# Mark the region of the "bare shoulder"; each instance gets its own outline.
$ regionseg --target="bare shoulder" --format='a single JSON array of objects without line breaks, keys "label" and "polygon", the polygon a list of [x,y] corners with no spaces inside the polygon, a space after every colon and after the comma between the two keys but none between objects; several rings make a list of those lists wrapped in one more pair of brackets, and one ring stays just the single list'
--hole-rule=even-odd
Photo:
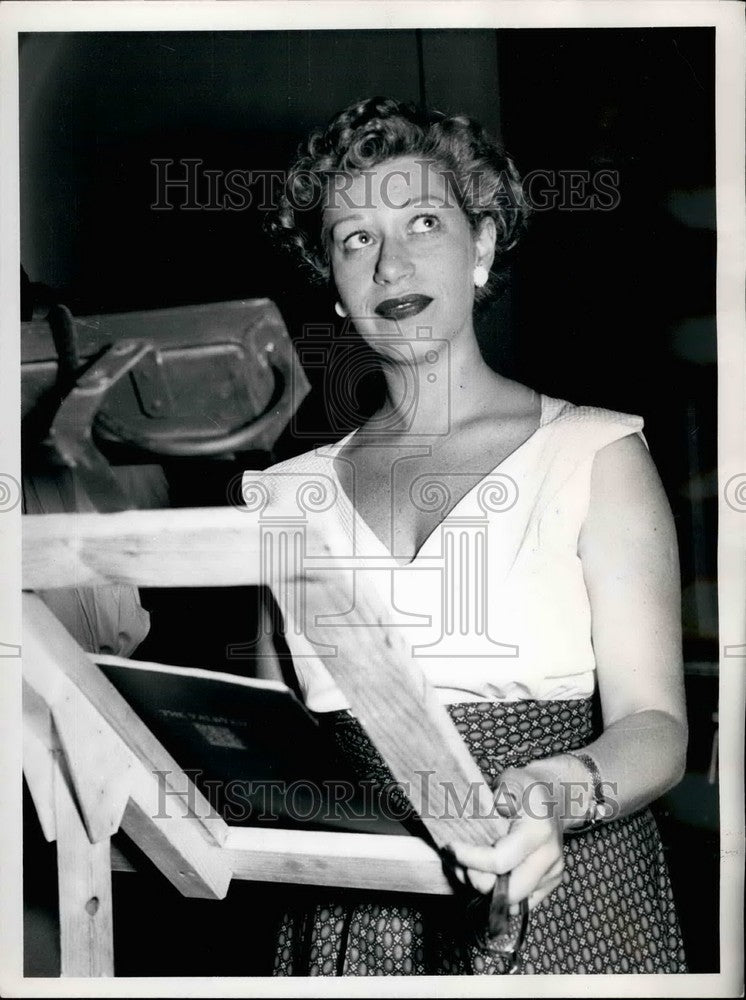
[{"label": "bare shoulder", "polygon": [[654,542],[667,547],[675,542],[675,531],[670,507],[656,467],[645,444],[637,434],[630,434],[616,440],[600,449],[595,455],[592,467],[588,513],[581,533],[580,544],[587,550],[595,539],[615,537],[620,540]]},{"label": "bare shoulder", "polygon": [[591,472],[591,486],[587,514],[580,533],[578,549],[591,608],[592,633],[605,726],[636,712],[651,709],[667,712],[685,728],[681,642],[681,605],[678,549],[675,528],[668,501],[653,461],[639,435],[627,434],[596,451]]}]

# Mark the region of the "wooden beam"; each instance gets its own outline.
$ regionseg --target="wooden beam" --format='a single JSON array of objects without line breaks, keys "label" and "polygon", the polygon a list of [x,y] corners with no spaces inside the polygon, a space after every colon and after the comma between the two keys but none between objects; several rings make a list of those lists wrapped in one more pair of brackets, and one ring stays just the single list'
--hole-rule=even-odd
[{"label": "wooden beam", "polygon": [[56,837],[55,806],[54,801],[54,760],[48,747],[24,722],[23,743],[23,772],[46,842],[53,842]]},{"label": "wooden beam", "polygon": [[[73,781],[87,782],[96,792],[92,801],[101,800],[101,806],[88,811],[86,822],[102,836],[111,836],[118,828],[126,800],[120,790],[126,783],[125,771],[134,774],[138,765],[153,782],[154,792],[165,789],[171,799],[181,796],[184,802],[183,813],[190,811],[204,830],[208,843],[222,843],[229,830],[223,819],[215,814],[211,804],[196,788],[171,755],[166,751],[120,694],[37,595],[26,594],[23,605],[24,646],[23,667],[25,683],[51,708],[62,744],[77,763]],[[108,789],[106,781],[107,772],[117,787]],[[83,807],[91,796],[83,790]],[[153,812],[157,812],[157,797],[154,793]]]},{"label": "wooden beam", "polygon": [[49,842],[54,842],[56,835],[54,786],[56,765],[54,753],[60,749],[54,726],[50,709],[41,697],[23,680],[23,772],[45,839]]},{"label": "wooden beam", "polygon": [[109,977],[114,975],[112,894],[111,881],[110,843],[108,839],[91,844],[76,805],[63,756],[59,753],[54,785],[60,924],[61,976],[66,977]]},{"label": "wooden beam", "polygon": [[105,677],[35,594],[24,596],[24,678],[32,691],[49,706],[69,770],[71,790],[90,843],[105,842],[121,825],[164,874],[187,895],[219,899],[226,895],[232,872],[218,849],[228,833],[227,825]]},{"label": "wooden beam", "polygon": [[163,817],[153,810],[152,797],[148,794],[140,798],[136,793],[129,801],[122,818],[121,828],[158,869],[184,896],[216,900],[224,898],[227,893],[232,876],[230,860],[219,846],[208,847],[193,821],[176,811],[179,807],[172,803],[168,807],[173,810]]},{"label": "wooden beam", "polygon": [[439,854],[417,837],[338,832],[283,830],[270,831],[254,828],[232,828],[222,850],[229,860],[236,879],[436,894],[453,894],[453,888],[445,874]]},{"label": "wooden beam", "polygon": [[[244,880],[430,894],[448,895],[454,893],[454,886],[445,874],[439,853],[416,837],[357,833],[248,828],[233,827],[221,851],[231,868],[234,878]],[[111,871],[135,873],[138,869],[123,850],[111,843]]]},{"label": "wooden beam", "polygon": [[112,871],[121,872],[138,872],[137,866],[133,863],[125,850],[122,850],[121,846],[112,840],[111,845],[111,867]]},{"label": "wooden beam", "polygon": [[313,624],[306,637],[322,649],[337,646],[337,656],[326,656],[323,663],[349,701],[353,713],[360,721],[396,779],[401,784],[438,848],[457,840],[477,845],[490,845],[507,831],[508,821],[494,813],[494,797],[465,744],[418,663],[411,656],[400,629],[384,629],[378,600],[350,581],[349,574],[318,571],[307,579],[305,598],[310,622],[322,622],[330,607],[352,607],[344,625]]},{"label": "wooden beam", "polygon": [[235,507],[190,509],[136,510],[108,514],[74,513],[27,515],[22,518],[23,588],[35,590],[87,586],[116,582],[153,587],[225,586],[261,584],[260,536],[256,520]]}]

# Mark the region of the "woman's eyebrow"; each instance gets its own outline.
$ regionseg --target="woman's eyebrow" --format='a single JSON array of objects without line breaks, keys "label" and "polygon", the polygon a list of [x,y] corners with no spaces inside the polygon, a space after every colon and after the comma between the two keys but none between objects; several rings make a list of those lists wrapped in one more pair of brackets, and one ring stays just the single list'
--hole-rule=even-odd
[{"label": "woman's eyebrow", "polygon": [[430,195],[407,199],[406,201],[397,206],[401,208],[414,207],[449,207],[449,202],[447,198],[439,195],[430,196]]},{"label": "woman's eyebrow", "polygon": [[349,215],[337,220],[330,224],[323,224],[322,231],[324,230],[331,235],[333,235],[335,228],[343,223],[355,221],[361,221],[363,217],[358,214]]},{"label": "woman's eyebrow", "polygon": [[[447,197],[443,197],[439,195],[432,196],[428,195],[424,195],[418,197],[410,198],[401,203],[394,206],[399,209],[405,209],[411,207],[418,207],[449,208],[450,204]],[[321,231],[333,236],[337,226],[350,222],[362,221],[365,217],[357,213],[336,220],[330,224],[324,223]]]}]

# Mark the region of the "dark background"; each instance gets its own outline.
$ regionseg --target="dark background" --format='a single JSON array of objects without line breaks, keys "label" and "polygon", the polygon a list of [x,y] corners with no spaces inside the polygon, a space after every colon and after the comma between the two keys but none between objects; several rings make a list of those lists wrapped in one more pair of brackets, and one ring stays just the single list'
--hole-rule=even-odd
[{"label": "dark background", "polygon": [[[332,321],[329,293],[311,288],[267,242],[258,209],[185,211],[175,191],[173,211],[156,211],[156,157],[176,160],[200,159],[204,170],[282,170],[305,134],[355,99],[380,93],[472,115],[501,137],[522,171],[618,170],[620,202],[612,211],[537,211],[501,299],[478,314],[478,335],[489,363],[550,395],[644,415],[647,438],[674,511],[681,551],[686,666],[692,736],[687,777],[658,807],[674,878],[692,971],[717,970],[717,791],[706,779],[716,732],[717,684],[716,523],[716,431],[714,29],[573,29],[33,34],[20,39],[22,264],[30,281],[22,302],[27,316],[53,297],[79,315],[268,296],[279,305],[292,338],[300,337],[304,323]],[[216,907],[170,899],[170,886],[150,886],[147,913],[134,925],[126,905],[120,915],[118,969],[148,972],[249,973],[234,945],[219,948],[228,921],[215,919]],[[169,470],[177,503],[219,502],[228,468],[219,462]],[[163,953],[143,942],[165,921],[214,946],[184,947],[177,967],[162,968]],[[224,657],[226,635],[214,627],[169,651],[171,663]],[[48,939],[33,923],[27,940],[29,975],[55,967]],[[309,421],[317,421],[320,441],[339,432],[318,422],[328,387],[319,371],[310,371]],[[119,875],[114,885],[120,901],[146,892],[141,876]],[[282,458],[313,446],[286,433],[272,458]],[[29,913],[43,921],[40,888],[28,882]]]}]

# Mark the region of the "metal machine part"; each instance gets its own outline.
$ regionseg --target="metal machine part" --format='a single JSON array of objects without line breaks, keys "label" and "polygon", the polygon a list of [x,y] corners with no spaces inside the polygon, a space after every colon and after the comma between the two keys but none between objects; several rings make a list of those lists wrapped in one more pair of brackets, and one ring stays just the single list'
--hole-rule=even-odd
[{"label": "metal machine part", "polygon": [[227,457],[242,451],[269,451],[310,389],[277,307],[270,300],[261,299],[150,311],[74,318],[64,306],[54,306],[47,319],[22,324],[22,409],[25,450],[43,454],[45,461],[73,469],[99,510],[121,510],[128,506],[100,447],[127,448],[128,460],[151,462],[159,457]]}]

